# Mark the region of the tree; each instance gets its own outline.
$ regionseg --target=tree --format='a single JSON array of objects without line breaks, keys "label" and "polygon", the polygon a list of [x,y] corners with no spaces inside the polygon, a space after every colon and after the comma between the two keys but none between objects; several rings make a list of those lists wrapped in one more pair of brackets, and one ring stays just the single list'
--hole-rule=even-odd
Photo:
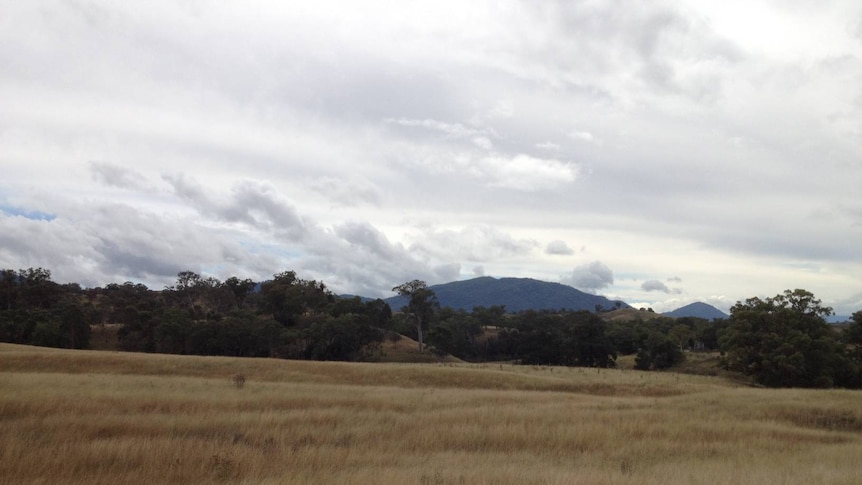
[{"label": "tree", "polygon": [[477,358],[479,354],[477,342],[477,338],[483,334],[483,329],[475,315],[475,311],[471,314],[461,310],[457,311],[447,307],[442,309],[436,323],[427,330],[427,342],[438,355],[449,354],[459,358],[469,360]]},{"label": "tree", "polygon": [[426,282],[419,280],[413,280],[392,288],[392,290],[400,295],[408,298],[408,304],[401,309],[413,317],[417,330],[419,350],[423,351],[423,327],[427,325],[432,319],[435,312],[439,307],[439,303],[433,290],[427,287]]},{"label": "tree", "polygon": [[246,298],[255,288],[256,284],[253,280],[247,278],[243,280],[239,280],[235,275],[225,280],[224,284],[234,296],[235,303],[238,309],[242,309]]},{"label": "tree", "polygon": [[641,370],[659,370],[668,368],[681,361],[684,357],[677,343],[666,335],[658,331],[651,332],[642,346],[638,351],[635,360],[635,368]]},{"label": "tree", "polygon": [[750,376],[763,385],[774,387],[830,387],[836,384],[843,384],[848,363],[844,351],[825,319],[833,312],[806,290],[796,289],[764,300],[754,297],[732,307],[728,326],[721,336],[722,351],[726,352],[725,364],[728,369],[739,371]]},{"label": "tree", "polygon": [[682,351],[689,346],[690,341],[693,337],[694,333],[690,327],[684,324],[680,323],[671,328],[667,336],[678,345],[680,351]]},{"label": "tree", "polygon": [[321,281],[299,279],[294,271],[287,271],[273,275],[273,280],[261,284],[261,292],[265,311],[272,314],[274,319],[286,326],[294,326],[298,323],[299,317],[307,313],[321,313],[334,303],[335,297]]},{"label": "tree", "polygon": [[845,331],[843,338],[847,344],[855,346],[856,349],[862,349],[862,311],[856,311],[851,317],[851,323]]},{"label": "tree", "polygon": [[614,367],[617,355],[612,342],[606,331],[606,326],[604,320],[595,314],[584,311],[567,313],[564,319],[569,334],[568,343],[572,352],[570,365],[589,367],[600,367],[604,368]]}]

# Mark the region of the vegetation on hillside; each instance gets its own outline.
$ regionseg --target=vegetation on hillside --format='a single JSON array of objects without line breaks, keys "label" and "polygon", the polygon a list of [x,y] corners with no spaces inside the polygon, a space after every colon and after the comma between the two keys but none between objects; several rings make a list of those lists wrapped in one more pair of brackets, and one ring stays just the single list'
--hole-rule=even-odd
[{"label": "vegetation on hillside", "polygon": [[434,292],[421,280],[410,281],[392,289],[407,298],[405,306],[394,313],[384,301],[335,297],[322,282],[300,279],[294,271],[281,272],[261,284],[231,276],[224,282],[188,271],[179,273],[175,285],[156,291],[129,282],[85,289],[76,284],[60,285],[51,281],[49,270],[32,269],[0,272],[0,341],[44,346],[88,349],[92,329],[109,324],[118,325],[119,350],[181,354],[347,361],[380,360],[382,342],[406,336],[418,341],[419,350],[473,362],[507,361],[535,365],[615,368],[618,356],[632,355],[635,369],[660,370],[677,367],[691,351],[722,352],[721,366],[764,385],[779,387],[862,387],[862,311],[842,335],[823,319],[832,312],[803,289],[763,300],[753,298],[734,306],[729,319],[670,318],[650,312],[621,309],[609,312],[565,311],[525,311],[508,314],[504,306],[476,307],[470,311],[441,308]]}]

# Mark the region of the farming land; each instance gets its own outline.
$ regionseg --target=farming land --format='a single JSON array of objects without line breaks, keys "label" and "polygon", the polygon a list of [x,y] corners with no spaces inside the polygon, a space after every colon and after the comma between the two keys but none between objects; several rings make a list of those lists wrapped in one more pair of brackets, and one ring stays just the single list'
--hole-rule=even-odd
[{"label": "farming land", "polygon": [[862,467],[862,391],[753,388],[722,377],[625,370],[454,363],[345,363],[167,355],[56,349],[0,344],[0,484],[161,484],[406,484],[429,485],[470,484],[609,484],[654,485],[691,484],[764,485],[859,484]]}]

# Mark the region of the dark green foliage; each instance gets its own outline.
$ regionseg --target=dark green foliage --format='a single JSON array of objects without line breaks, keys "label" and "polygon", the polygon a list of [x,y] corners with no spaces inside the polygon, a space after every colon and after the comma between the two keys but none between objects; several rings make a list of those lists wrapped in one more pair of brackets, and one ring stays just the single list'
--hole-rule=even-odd
[{"label": "dark green foliage", "polygon": [[90,324],[93,318],[92,305],[82,301],[80,287],[76,285],[59,285],[51,280],[51,272],[41,268],[31,268],[24,270],[0,270],[0,341],[15,343],[68,348],[89,348]]},{"label": "dark green foliage", "polygon": [[638,351],[635,360],[635,368],[641,370],[661,370],[671,367],[682,360],[684,355],[680,349],[678,341],[675,341],[667,335],[659,332],[654,332],[649,335],[644,344]]},{"label": "dark green foliage", "polygon": [[431,327],[428,332],[427,343],[439,354],[449,354],[467,360],[482,360],[482,347],[477,340],[483,333],[483,329],[479,319],[472,313],[445,308],[440,311],[439,319],[436,324]]},{"label": "dark green foliage", "polygon": [[581,366],[594,367],[615,367],[616,352],[611,341],[605,331],[605,323],[601,318],[591,312],[581,311],[558,314],[540,314],[526,311],[517,327],[517,332],[508,335],[517,339],[517,352],[522,362],[527,364]]},{"label": "dark green foliage", "polygon": [[852,345],[856,348],[862,348],[862,311],[856,311],[851,317],[851,323],[846,329],[843,335],[843,340],[848,344]]},{"label": "dark green foliage", "polygon": [[287,326],[293,326],[297,324],[299,317],[308,312],[323,312],[335,301],[335,297],[323,284],[313,280],[300,280],[294,271],[287,271],[274,275],[274,279],[260,285],[264,311],[271,314],[275,320]]},{"label": "dark green foliage", "polygon": [[773,387],[824,387],[852,385],[854,372],[851,362],[830,326],[826,322],[825,317],[831,315],[831,309],[823,306],[810,292],[798,289],[764,300],[752,298],[743,303],[737,303],[731,310],[730,323],[721,338],[722,347],[726,354],[726,367],[751,376],[761,384]]},{"label": "dark green foliage", "polygon": [[179,272],[176,285],[157,292],[131,282],[84,290],[75,283],[60,285],[52,281],[49,270],[34,268],[23,270],[0,270],[0,342],[88,349],[92,324],[122,324],[118,333],[120,349],[130,351],[333,360],[373,360],[385,335],[407,334],[422,343],[424,334],[433,351],[471,361],[508,360],[527,364],[614,367],[617,353],[635,354],[638,369],[664,369],[677,364],[687,351],[723,349],[725,367],[751,376],[759,383],[771,386],[862,387],[862,311],[853,314],[852,321],[840,334],[823,319],[832,312],[805,290],[797,290],[763,300],[753,298],[734,306],[730,319],[709,321],[697,317],[663,318],[606,323],[595,313],[545,310],[507,314],[504,306],[476,307],[471,311],[440,308],[434,292],[418,279],[393,288],[407,301],[404,312],[394,315],[384,300],[363,301],[359,298],[336,298],[321,282],[300,279],[293,271],[279,273],[259,287],[249,279],[229,278],[224,282],[189,271]]},{"label": "dark green foliage", "polygon": [[254,281],[250,279],[245,279],[241,280],[234,276],[227,279],[224,283],[225,286],[233,297],[235,305],[238,309],[242,309],[244,303],[246,299],[253,291],[256,285]]},{"label": "dark green foliage", "polygon": [[416,326],[416,332],[419,350],[423,351],[423,336],[424,330],[432,321],[435,317],[436,313],[440,306],[434,291],[428,288],[425,282],[420,280],[413,280],[391,288],[399,295],[407,298],[407,303],[402,309],[403,312],[412,316]]}]

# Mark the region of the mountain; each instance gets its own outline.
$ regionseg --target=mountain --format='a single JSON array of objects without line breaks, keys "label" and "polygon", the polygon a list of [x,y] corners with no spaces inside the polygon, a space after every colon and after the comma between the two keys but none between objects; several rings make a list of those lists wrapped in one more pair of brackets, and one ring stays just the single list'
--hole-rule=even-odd
[{"label": "mountain", "polygon": [[672,311],[664,313],[665,316],[676,318],[685,317],[694,317],[706,319],[708,320],[729,318],[729,315],[714,307],[708,304],[700,302],[695,302]]},{"label": "mountain", "polygon": [[[472,279],[429,286],[434,291],[441,306],[470,311],[473,307],[482,306],[505,305],[506,312],[517,312],[527,310],[556,310],[563,309],[596,311],[597,304],[606,310],[617,308],[629,308],[629,305],[621,301],[612,301],[605,297],[582,292],[574,288],[558,283],[547,282],[526,278],[507,278],[480,277]],[[407,298],[399,296],[384,299],[395,312],[407,305]]]}]

